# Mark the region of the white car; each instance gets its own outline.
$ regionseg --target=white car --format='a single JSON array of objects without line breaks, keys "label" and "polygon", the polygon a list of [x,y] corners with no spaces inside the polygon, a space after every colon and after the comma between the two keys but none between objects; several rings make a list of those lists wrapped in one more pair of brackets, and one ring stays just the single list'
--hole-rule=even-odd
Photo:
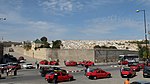
[{"label": "white car", "polygon": [[23,68],[28,69],[34,69],[35,68],[32,63],[26,63],[28,64],[23,64]]}]

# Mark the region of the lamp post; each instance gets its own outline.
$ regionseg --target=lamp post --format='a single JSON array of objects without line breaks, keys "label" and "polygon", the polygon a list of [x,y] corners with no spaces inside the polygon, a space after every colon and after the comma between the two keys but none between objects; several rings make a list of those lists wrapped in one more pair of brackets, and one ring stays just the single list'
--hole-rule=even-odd
[{"label": "lamp post", "polygon": [[6,18],[0,17],[0,20],[6,20]]},{"label": "lamp post", "polygon": [[146,44],[146,51],[147,55],[146,53],[147,60],[147,63],[146,63],[148,67],[148,52],[147,39],[147,35],[146,22],[146,14],[145,10],[136,10],[137,13],[142,11],[144,15],[144,22],[145,34],[145,38],[146,42],[145,40]]},{"label": "lamp post", "polygon": [[[1,50],[0,51],[0,55],[3,55],[1,56],[0,57],[0,63],[1,63],[3,58],[4,52],[4,45],[3,38],[2,36],[2,40],[0,44]],[[0,17],[0,21],[6,20],[6,18]]]}]

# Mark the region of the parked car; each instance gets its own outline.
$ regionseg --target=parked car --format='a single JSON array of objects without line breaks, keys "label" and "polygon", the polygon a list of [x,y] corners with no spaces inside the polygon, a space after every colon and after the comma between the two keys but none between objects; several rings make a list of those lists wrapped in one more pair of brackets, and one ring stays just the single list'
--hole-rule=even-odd
[{"label": "parked car", "polygon": [[9,68],[16,69],[14,68],[18,69],[21,69],[21,65],[15,62],[8,62],[7,64],[7,68]]},{"label": "parked car", "polygon": [[48,65],[59,65],[59,62],[54,60],[55,61],[50,61],[49,60]]},{"label": "parked car", "polygon": [[9,52],[14,52],[14,49],[13,48],[9,48]]},{"label": "parked car", "polygon": [[128,63],[128,61],[121,61],[117,63],[120,65],[127,65]]},{"label": "parked car", "polygon": [[18,62],[21,63],[25,63],[26,59],[22,56],[21,55],[18,59]]},{"label": "parked car", "polygon": [[83,61],[78,63],[79,65],[86,66],[90,66],[94,65],[94,62],[90,61],[84,61],[86,60]]},{"label": "parked car", "polygon": [[66,61],[65,60],[65,65],[68,66],[77,66],[77,62],[73,61],[68,61],[70,60]]},{"label": "parked car", "polygon": [[32,63],[25,63],[27,64],[23,64],[23,68],[28,69],[34,69],[35,68]]},{"label": "parked car", "polygon": [[46,74],[56,71],[63,70],[58,67],[41,67],[40,72],[42,77],[45,77]]},{"label": "parked car", "polygon": [[47,60],[43,60],[39,62],[39,64],[44,65],[48,65],[48,61]]},{"label": "parked car", "polygon": [[144,69],[145,65],[145,63],[138,63],[138,66],[141,68],[139,69]]},{"label": "parked car", "polygon": [[144,78],[149,77],[150,77],[150,66],[145,66],[143,70],[143,76]]},{"label": "parked car", "polygon": [[122,79],[124,77],[134,77],[136,74],[136,72],[132,69],[129,67],[123,67],[121,70],[121,75]]},{"label": "parked car", "polygon": [[111,77],[111,73],[109,72],[107,72],[101,69],[102,68],[97,68],[95,69],[91,69],[88,73],[87,71],[86,75],[89,79],[93,79],[104,78],[110,78]]},{"label": "parked car", "polygon": [[59,71],[53,72],[46,74],[45,79],[46,79],[48,83],[53,82],[54,82],[54,75],[57,74],[58,78],[57,80],[58,82],[69,81],[73,80],[73,76],[70,74],[69,74],[65,71],[61,71],[63,70]]},{"label": "parked car", "polygon": [[130,63],[129,62],[128,66],[135,71],[140,71],[140,65],[137,65],[140,63],[134,62]]}]

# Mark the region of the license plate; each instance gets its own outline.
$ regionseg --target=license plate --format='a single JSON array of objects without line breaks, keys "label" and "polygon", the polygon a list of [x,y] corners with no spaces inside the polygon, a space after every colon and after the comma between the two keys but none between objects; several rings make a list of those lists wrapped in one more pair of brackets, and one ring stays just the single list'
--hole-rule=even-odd
[{"label": "license plate", "polygon": [[126,76],[128,75],[123,75]]},{"label": "license plate", "polygon": [[144,73],[144,75],[149,75],[146,73]]}]

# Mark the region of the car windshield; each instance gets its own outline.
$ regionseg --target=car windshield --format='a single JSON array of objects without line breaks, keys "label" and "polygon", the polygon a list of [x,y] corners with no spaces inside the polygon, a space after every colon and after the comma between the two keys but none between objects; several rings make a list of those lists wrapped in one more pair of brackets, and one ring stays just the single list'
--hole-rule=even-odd
[{"label": "car windshield", "polygon": [[146,70],[150,70],[150,67],[145,67]]},{"label": "car windshield", "polygon": [[130,68],[124,68],[123,71],[130,71]]}]

